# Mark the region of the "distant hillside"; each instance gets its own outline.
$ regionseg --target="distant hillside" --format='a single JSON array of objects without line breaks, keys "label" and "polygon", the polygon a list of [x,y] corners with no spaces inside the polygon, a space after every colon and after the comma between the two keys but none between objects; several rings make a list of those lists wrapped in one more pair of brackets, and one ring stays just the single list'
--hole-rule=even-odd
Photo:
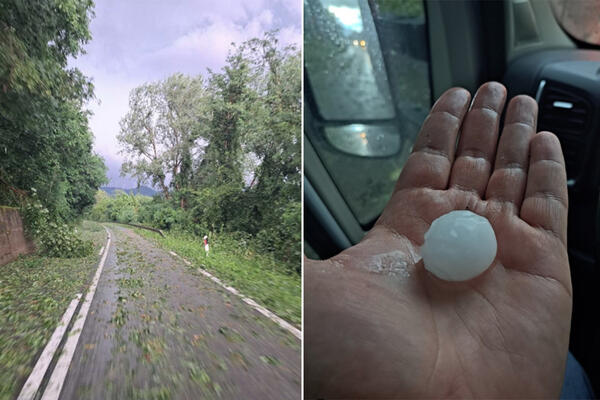
[{"label": "distant hillside", "polygon": [[138,188],[127,189],[114,187],[101,187],[100,189],[107,193],[109,196],[114,197],[117,191],[121,191],[125,192],[129,194],[139,194],[151,197],[158,193],[158,192],[151,188],[146,186],[141,186],[138,190]]}]

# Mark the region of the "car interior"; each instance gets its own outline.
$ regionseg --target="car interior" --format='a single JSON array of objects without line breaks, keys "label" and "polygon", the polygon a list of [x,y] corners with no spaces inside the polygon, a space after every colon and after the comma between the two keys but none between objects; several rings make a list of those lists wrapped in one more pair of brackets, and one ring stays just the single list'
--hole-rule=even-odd
[{"label": "car interior", "polygon": [[448,88],[459,85],[474,93],[481,83],[492,80],[502,82],[508,88],[508,99],[520,93],[536,98],[539,106],[538,129],[553,131],[560,139],[566,163],[569,197],[568,246],[574,296],[570,350],[585,370],[596,393],[600,393],[600,332],[596,307],[600,302],[600,211],[598,194],[600,183],[599,139],[596,135],[600,128],[600,37],[594,37],[600,15],[600,7],[593,2],[571,2],[564,0],[454,0],[305,0],[304,23],[305,40],[304,113],[304,253],[310,259],[327,259],[359,241],[375,222],[388,200],[421,125],[434,101]]}]

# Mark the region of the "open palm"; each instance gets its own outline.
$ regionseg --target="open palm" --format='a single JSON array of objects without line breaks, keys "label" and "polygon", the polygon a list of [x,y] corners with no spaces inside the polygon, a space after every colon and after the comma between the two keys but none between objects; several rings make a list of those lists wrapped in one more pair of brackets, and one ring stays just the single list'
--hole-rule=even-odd
[{"label": "open palm", "polygon": [[[564,162],[558,139],[549,132],[536,133],[537,103],[527,96],[516,96],[508,105],[502,134],[498,144],[499,123],[506,97],[506,89],[498,83],[487,83],[479,89],[471,105],[469,93],[462,89],[449,89],[435,104],[425,122],[388,205],[374,227],[359,244],[324,262],[307,261],[305,265],[305,392],[307,397],[340,398],[463,397],[508,398],[557,397],[561,389],[568,347],[572,298],[566,243],[567,197]],[[480,276],[465,282],[444,282],[425,271],[419,253],[424,235],[433,220],[449,211],[467,209],[486,217],[494,229],[499,245],[494,264]]]}]

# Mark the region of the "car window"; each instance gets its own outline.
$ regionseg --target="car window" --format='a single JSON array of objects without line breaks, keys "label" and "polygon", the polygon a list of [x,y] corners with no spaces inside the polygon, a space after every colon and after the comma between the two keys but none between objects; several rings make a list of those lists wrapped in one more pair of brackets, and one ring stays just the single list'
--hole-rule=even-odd
[{"label": "car window", "polygon": [[305,92],[309,101],[311,121],[307,124],[306,133],[332,178],[359,222],[364,226],[368,225],[379,215],[390,196],[397,178],[409,154],[420,126],[431,104],[425,11],[422,0],[376,0],[371,3],[365,0],[304,0],[304,57],[306,76]]}]

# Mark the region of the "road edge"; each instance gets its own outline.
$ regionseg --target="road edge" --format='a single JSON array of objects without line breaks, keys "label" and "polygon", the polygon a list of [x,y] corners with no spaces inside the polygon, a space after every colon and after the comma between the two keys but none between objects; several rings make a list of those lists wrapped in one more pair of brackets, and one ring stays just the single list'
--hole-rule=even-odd
[{"label": "road edge", "polygon": [[41,386],[43,379],[47,372],[51,362],[54,358],[59,346],[62,341],[79,302],[82,296],[79,292],[73,300],[72,300],[51,337],[43,350],[29,376],[18,395],[17,400],[27,400],[34,399]]},{"label": "road edge", "polygon": [[[297,339],[302,340],[302,333],[300,330],[271,311],[257,303],[256,301],[242,294],[236,289],[223,283],[220,279],[204,269],[200,267],[197,268],[199,272],[231,293],[241,298],[243,302],[244,302],[266,317],[280,326],[280,327],[294,335]],[[181,259],[187,266],[193,266],[193,264],[188,260],[171,250],[168,250],[169,254]]]},{"label": "road edge", "polygon": [[43,390],[42,400],[57,400],[60,396],[68,371],[88,314],[101,275],[110,249],[111,239],[111,232],[102,224],[107,233],[107,242],[105,246],[105,250],[89,288],[87,292],[71,330],[67,333],[68,337],[63,347],[59,358],[51,374],[47,385]]}]

